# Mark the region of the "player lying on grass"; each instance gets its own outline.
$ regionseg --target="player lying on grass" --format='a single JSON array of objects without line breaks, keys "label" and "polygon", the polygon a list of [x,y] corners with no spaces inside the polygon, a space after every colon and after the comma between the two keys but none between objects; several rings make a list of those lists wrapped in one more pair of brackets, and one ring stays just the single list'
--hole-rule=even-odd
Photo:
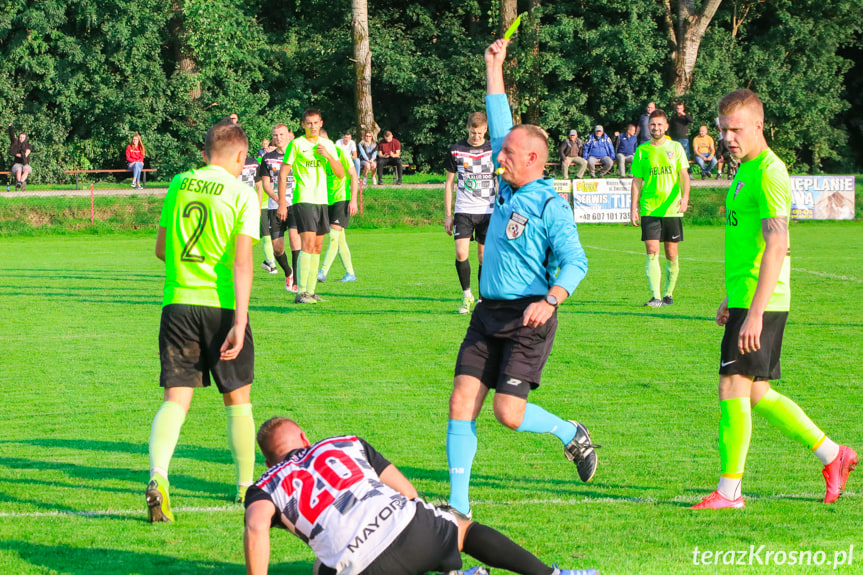
[{"label": "player lying on grass", "polygon": [[833,503],[839,498],[850,473],[858,462],[854,449],[836,444],[813,422],[795,402],[771,388],[769,381],[779,379],[782,338],[790,307],[790,255],[788,225],[792,199],[790,179],[785,165],[767,145],[763,134],[764,114],[762,101],[750,90],[738,90],[725,95],[719,103],[719,124],[731,153],[742,162],[726,197],[725,264],[727,298],[718,307],[716,322],[726,328],[721,345],[719,395],[720,405],[719,444],[721,473],[717,490],[703,499],[694,509],[743,508],[744,502],[741,492],[742,478],[752,431],[752,412],[762,416],[785,435],[805,445],[824,466],[822,473],[826,481],[825,503]]},{"label": "player lying on grass", "polygon": [[265,422],[258,431],[257,440],[269,469],[249,490],[246,497],[244,548],[248,575],[267,574],[270,555],[270,527],[288,529],[312,548],[320,563],[317,575],[419,575],[432,571],[477,575],[486,572],[483,567],[475,567],[462,572],[461,550],[491,566],[526,575],[599,575],[596,570],[562,570],[545,564],[499,532],[487,526],[460,519],[419,499],[416,490],[399,470],[366,442],[355,436],[333,437],[311,444],[303,430],[291,419],[275,417]]}]

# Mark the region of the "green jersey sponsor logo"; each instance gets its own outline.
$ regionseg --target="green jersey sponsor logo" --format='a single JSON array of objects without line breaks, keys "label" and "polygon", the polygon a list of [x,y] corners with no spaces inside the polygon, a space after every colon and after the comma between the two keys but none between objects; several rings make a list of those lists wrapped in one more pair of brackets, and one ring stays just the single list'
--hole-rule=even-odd
[{"label": "green jersey sponsor logo", "polygon": [[284,157],[284,163],[292,166],[295,183],[293,203],[309,203],[326,205],[328,201],[327,180],[327,169],[328,161],[325,156],[317,152],[317,145],[323,145],[333,157],[337,157],[337,149],[332,141],[321,137],[314,144],[302,136],[293,140]]}]

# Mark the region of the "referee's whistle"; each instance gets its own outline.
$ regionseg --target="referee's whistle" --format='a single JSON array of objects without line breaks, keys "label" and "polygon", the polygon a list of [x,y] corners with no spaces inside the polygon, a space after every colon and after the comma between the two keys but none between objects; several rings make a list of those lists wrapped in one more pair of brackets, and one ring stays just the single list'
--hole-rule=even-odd
[{"label": "referee's whistle", "polygon": [[501,175],[505,172],[505,168],[504,167],[500,167],[494,171],[495,175]]}]

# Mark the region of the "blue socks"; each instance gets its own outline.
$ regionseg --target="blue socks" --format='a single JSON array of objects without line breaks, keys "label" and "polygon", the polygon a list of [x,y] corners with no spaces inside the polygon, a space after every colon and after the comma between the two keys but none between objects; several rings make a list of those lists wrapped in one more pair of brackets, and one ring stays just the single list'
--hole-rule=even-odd
[{"label": "blue socks", "polygon": [[527,403],[523,420],[521,424],[516,431],[522,432],[543,433],[553,434],[561,440],[565,446],[575,437],[576,431],[576,426],[569,422],[560,418],[557,416],[532,403]]},{"label": "blue socks", "polygon": [[447,443],[446,447],[449,470],[450,484],[450,491],[449,504],[457,510],[466,515],[470,512],[469,493],[470,474],[473,460],[477,451],[477,444],[476,425],[474,421],[454,420],[449,420],[447,432]]}]

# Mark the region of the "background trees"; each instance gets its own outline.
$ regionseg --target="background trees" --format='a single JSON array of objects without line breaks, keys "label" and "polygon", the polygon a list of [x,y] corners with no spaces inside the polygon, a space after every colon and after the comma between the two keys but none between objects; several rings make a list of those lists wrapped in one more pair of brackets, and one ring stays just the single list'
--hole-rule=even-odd
[{"label": "background trees", "polygon": [[[538,121],[557,139],[572,127],[586,133],[597,122],[613,132],[636,120],[648,99],[668,109],[675,98],[683,99],[698,122],[712,126],[716,101],[725,91],[743,86],[757,90],[765,99],[769,142],[795,170],[859,171],[863,137],[860,104],[859,75],[849,73],[860,54],[863,0],[611,0],[543,2],[539,0],[430,0],[410,4],[397,0],[373,0],[367,4],[371,75],[369,80],[367,52],[355,51],[357,13],[364,0],[298,0],[294,2],[174,0],[140,0],[133,6],[118,0],[0,0],[0,120],[30,132],[36,150],[34,175],[44,181],[61,181],[63,168],[122,167],[122,153],[131,133],[141,132],[153,164],[166,177],[197,162],[205,127],[236,111],[256,144],[278,120],[298,129],[299,113],[307,106],[321,107],[330,133],[372,122],[395,132],[421,169],[442,170],[442,155],[452,141],[462,137],[466,114],[483,107],[484,81],[482,50],[501,28],[505,14],[530,8],[512,47],[513,65],[509,72],[516,112],[523,121]],[[696,31],[699,37],[696,60],[684,48]],[[360,88],[367,113],[360,120],[355,99]]]}]

